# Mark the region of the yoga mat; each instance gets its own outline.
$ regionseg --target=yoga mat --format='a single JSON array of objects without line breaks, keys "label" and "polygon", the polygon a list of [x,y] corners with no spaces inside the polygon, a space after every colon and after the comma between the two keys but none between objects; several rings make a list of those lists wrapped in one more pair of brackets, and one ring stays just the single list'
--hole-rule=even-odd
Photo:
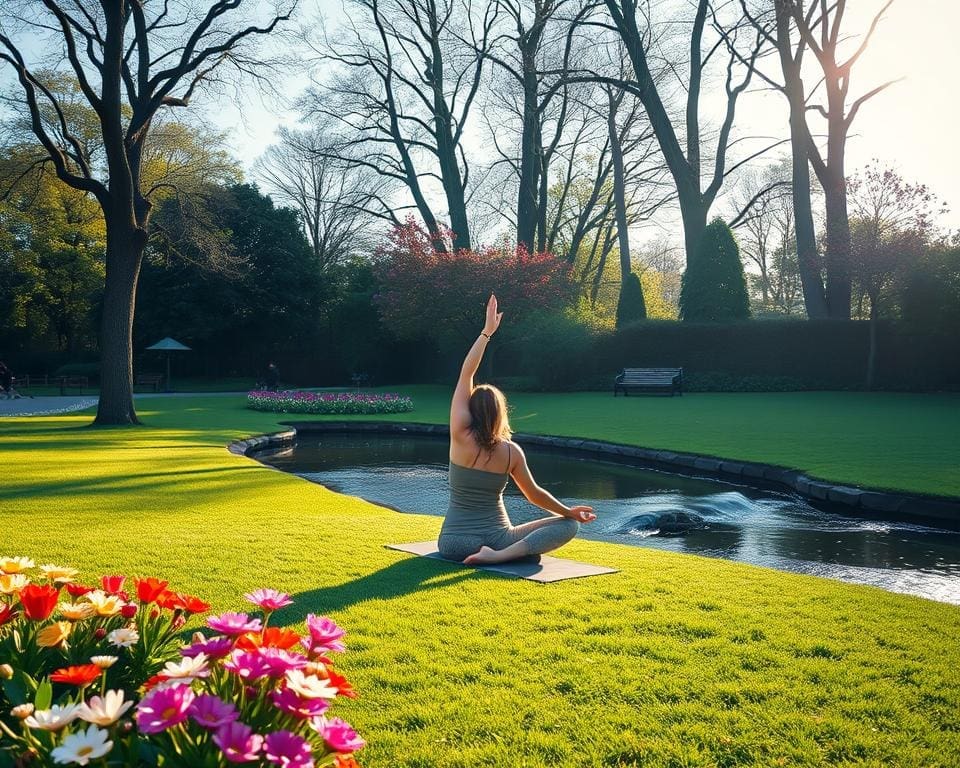
[{"label": "yoga mat", "polygon": [[526,562],[522,560],[503,563],[472,566],[443,558],[438,551],[436,541],[427,541],[404,544],[387,544],[387,548],[470,568],[523,578],[536,582],[547,583],[570,579],[619,572],[615,569],[542,555],[539,562]]}]

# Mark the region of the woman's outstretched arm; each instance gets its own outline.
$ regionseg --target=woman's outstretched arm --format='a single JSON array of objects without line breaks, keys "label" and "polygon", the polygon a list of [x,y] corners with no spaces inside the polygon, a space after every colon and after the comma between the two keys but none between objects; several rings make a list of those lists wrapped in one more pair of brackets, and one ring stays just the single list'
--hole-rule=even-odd
[{"label": "woman's outstretched arm", "polygon": [[486,309],[486,318],[483,330],[471,347],[464,361],[451,403],[450,424],[452,434],[465,432],[469,429],[471,421],[469,410],[469,399],[474,387],[473,379],[478,369],[488,342],[499,326],[502,316],[498,311],[497,298],[491,294]]},{"label": "woman's outstretched arm", "polygon": [[538,485],[530,472],[525,455],[521,448],[513,442],[515,458],[510,469],[511,475],[526,499],[531,503],[553,514],[572,519],[582,523],[588,523],[597,518],[590,506],[579,506],[569,507],[557,499],[545,489]]}]

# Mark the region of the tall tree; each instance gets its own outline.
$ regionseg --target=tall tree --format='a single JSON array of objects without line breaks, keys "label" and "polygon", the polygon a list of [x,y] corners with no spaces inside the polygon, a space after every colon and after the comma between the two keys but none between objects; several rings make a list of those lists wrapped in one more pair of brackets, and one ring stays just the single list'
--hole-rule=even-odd
[{"label": "tall tree", "polygon": [[438,233],[447,226],[431,201],[430,178],[440,184],[455,248],[471,248],[471,235],[467,208],[470,168],[463,145],[464,133],[481,81],[497,13],[496,6],[489,1],[478,14],[471,2],[461,3],[456,0],[352,0],[348,5],[348,20],[333,41],[326,41],[321,48],[321,59],[339,65],[339,72],[328,82],[312,90],[305,104],[308,111],[339,124],[342,135],[341,150],[381,175],[405,184],[428,230]]},{"label": "tall tree", "polygon": [[297,210],[313,250],[315,267],[320,271],[344,260],[354,253],[372,250],[377,221],[400,225],[390,198],[396,183],[385,180],[369,167],[338,156],[331,150],[329,138],[321,128],[314,127],[300,131],[281,128],[279,142],[268,149],[258,161],[256,169],[278,201]]},{"label": "tall tree", "polygon": [[[0,15],[0,59],[14,71],[32,129],[62,182],[94,196],[103,211],[106,228],[106,271],[100,335],[101,391],[95,423],[118,425],[138,423],[132,395],[132,334],[136,289],[144,251],[149,239],[152,204],[141,177],[146,143],[154,120],[163,107],[187,107],[197,90],[231,66],[241,73],[256,72],[263,60],[246,44],[273,31],[291,15],[296,0],[260,22],[238,16],[239,0],[218,0],[205,6],[165,3],[158,7],[141,0],[104,0],[98,5],[47,0],[36,2],[4,2]],[[42,68],[27,61],[32,52],[56,51],[55,62],[76,79],[86,103],[96,113],[103,158],[99,162],[68,124],[69,105],[57,96],[41,73]],[[38,43],[37,37],[49,37],[48,46]]]},{"label": "tall tree", "polygon": [[[643,103],[663,156],[675,184],[684,230],[685,247],[688,263],[697,257],[699,242],[706,228],[710,209],[729,173],[759,153],[728,167],[727,156],[739,98],[750,84],[757,58],[764,44],[764,37],[756,32],[747,53],[738,52],[739,39],[746,31],[740,20],[732,24],[721,24],[709,0],[696,0],[687,43],[689,72],[684,83],[686,91],[683,117],[671,116],[666,88],[658,70],[658,54],[653,48],[656,37],[652,20],[652,4],[647,0],[605,0],[605,5],[625,47],[633,69],[634,78],[630,80],[599,78],[616,84],[634,94]],[[713,167],[704,186],[703,158],[710,156],[705,129],[701,122],[701,97],[708,65],[718,51],[725,48],[729,54],[724,82],[726,105],[713,150]],[[704,36],[712,21],[718,39],[711,43]],[[739,62],[745,62],[744,71],[738,80],[736,73]],[[680,132],[685,132],[685,141],[681,142]]]},{"label": "tall tree", "polygon": [[[851,241],[846,184],[845,155],[847,136],[862,105],[895,82],[889,81],[871,89],[848,104],[853,67],[865,51],[883,15],[894,0],[888,0],[874,16],[867,32],[851,52],[844,54],[849,35],[841,30],[848,0],[810,2],[806,9],[803,0],[777,0],[778,39],[785,34],[788,10],[801,40],[814,55],[820,66],[827,104],[809,105],[809,96],[804,96],[799,75],[787,80],[787,94],[791,101],[791,131],[800,139],[823,190],[826,214],[826,302],[830,318],[849,319],[851,303]],[[816,111],[828,124],[825,156],[813,138],[805,117],[807,111]],[[804,122],[799,124],[800,102],[804,104]],[[778,42],[778,48],[785,52],[787,43]],[[798,233],[802,221],[798,214]],[[798,123],[794,131],[794,119]]]}]

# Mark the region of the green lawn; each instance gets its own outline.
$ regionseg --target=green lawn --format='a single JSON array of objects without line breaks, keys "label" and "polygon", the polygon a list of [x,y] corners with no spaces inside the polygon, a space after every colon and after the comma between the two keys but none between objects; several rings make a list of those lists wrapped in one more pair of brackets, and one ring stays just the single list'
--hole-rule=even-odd
[{"label": "green lawn", "polygon": [[[158,575],[213,601],[215,610],[242,608],[241,593],[261,585],[293,592],[297,604],[277,617],[295,623],[308,611],[330,614],[350,631],[342,667],[363,695],[337,708],[371,743],[360,755],[365,768],[512,766],[957,766],[960,754],[960,608],[877,590],[717,560],[580,540],[563,549],[565,556],[620,568],[616,575],[545,585],[493,576],[384,549],[384,543],[432,538],[440,528],[438,518],[394,513],[234,456],[223,447],[231,438],[276,429],[277,417],[243,410],[242,399],[196,397],[140,401],[145,427],[131,430],[83,428],[90,415],[0,420],[0,553],[79,566],[88,575],[107,571]],[[831,444],[879,419],[890,405],[897,430],[883,433],[890,452],[882,454],[862,430],[845,443],[889,457],[909,444],[921,421],[945,444],[957,398],[917,399],[913,421],[894,396],[877,396],[870,420],[862,395],[752,395],[751,421],[732,432],[737,395],[625,400],[576,394],[514,398],[517,429],[592,436],[717,454],[762,437],[772,456],[752,444],[735,455],[812,468],[831,464],[801,443],[805,434]],[[446,408],[441,390],[415,389],[415,420],[442,420]],[[818,432],[807,421],[832,404],[837,411]],[[921,462],[931,479],[939,476],[932,456]],[[844,472],[867,471],[869,462],[847,462]],[[772,433],[775,427],[790,428],[790,440]]]}]

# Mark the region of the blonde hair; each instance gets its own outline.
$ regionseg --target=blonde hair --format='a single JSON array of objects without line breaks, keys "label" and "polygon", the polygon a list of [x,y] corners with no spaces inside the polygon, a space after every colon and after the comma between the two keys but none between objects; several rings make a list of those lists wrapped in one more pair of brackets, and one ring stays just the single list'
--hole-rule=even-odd
[{"label": "blonde hair", "polygon": [[498,388],[487,384],[481,384],[474,388],[469,399],[469,409],[471,417],[470,429],[481,448],[491,451],[500,440],[509,440],[513,434],[508,420],[507,403],[505,396]]}]

